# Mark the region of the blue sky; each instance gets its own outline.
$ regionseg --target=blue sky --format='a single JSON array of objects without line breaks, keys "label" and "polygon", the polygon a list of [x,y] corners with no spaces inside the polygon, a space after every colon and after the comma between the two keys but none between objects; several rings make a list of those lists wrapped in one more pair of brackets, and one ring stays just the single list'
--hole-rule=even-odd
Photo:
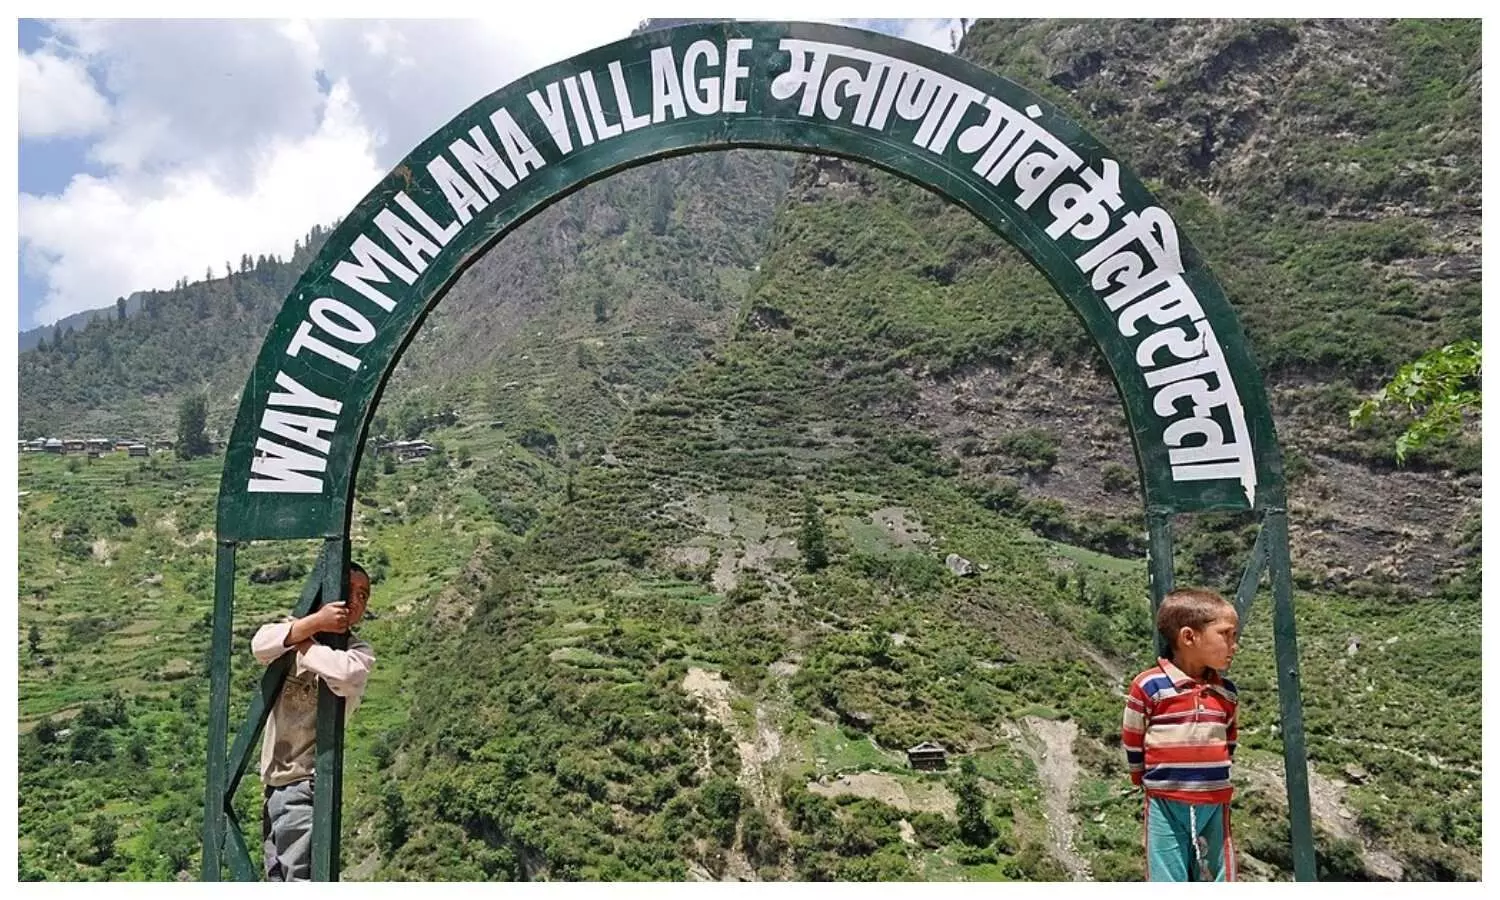
[{"label": "blue sky", "polygon": [[[96,175],[103,174],[100,168],[87,160],[88,140],[80,138],[57,137],[46,141],[26,140],[19,141],[19,192],[36,195],[55,194],[64,190],[74,174],[84,172]],[[28,321],[28,312],[36,309],[46,291],[46,282],[22,265],[20,272],[21,322],[24,329]],[[40,50],[50,29],[37,21],[21,20],[18,24],[19,49],[22,54],[32,54]]]},{"label": "blue sky", "polygon": [[[559,16],[496,20],[21,20],[18,25],[19,152],[19,328],[25,330],[83,310],[104,307],[137,290],[168,288],[181,277],[196,280],[247,253],[289,255],[295,239],[341,216],[417,143],[477,98],[540,66],[625,36],[647,15],[617,3],[560,25]],[[877,29],[949,50],[951,19],[830,20]]]}]

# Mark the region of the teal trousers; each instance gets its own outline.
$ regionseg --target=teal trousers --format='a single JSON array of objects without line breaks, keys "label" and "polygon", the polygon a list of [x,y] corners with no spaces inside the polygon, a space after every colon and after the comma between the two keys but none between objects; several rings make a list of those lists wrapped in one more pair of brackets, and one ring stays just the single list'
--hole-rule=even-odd
[{"label": "teal trousers", "polygon": [[1144,826],[1148,881],[1235,881],[1236,873],[1228,804],[1190,804],[1180,801],[1147,796],[1145,803],[1145,819]]}]

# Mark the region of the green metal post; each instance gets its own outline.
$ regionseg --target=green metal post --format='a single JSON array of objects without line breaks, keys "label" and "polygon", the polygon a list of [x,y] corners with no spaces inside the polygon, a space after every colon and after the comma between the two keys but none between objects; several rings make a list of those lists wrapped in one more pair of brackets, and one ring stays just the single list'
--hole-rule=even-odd
[{"label": "green metal post", "polygon": [[1265,549],[1267,530],[1263,521],[1244,572],[1237,588],[1234,602],[1239,620],[1239,634],[1248,622],[1249,613],[1259,586],[1266,564],[1267,553]]},{"label": "green metal post", "polygon": [[226,822],[226,750],[228,727],[229,672],[232,631],[234,575],[236,544],[232,541],[219,541],[216,553],[215,595],[211,649],[210,694],[203,836],[202,880],[219,881],[222,877],[222,859]]},{"label": "green metal post", "polygon": [[1165,596],[1174,589],[1174,578],[1173,564],[1174,556],[1170,511],[1154,507],[1147,512],[1149,566],[1152,628],[1157,657],[1170,656],[1170,650],[1155,630],[1156,615]]},{"label": "green metal post", "polygon": [[1283,748],[1295,879],[1302,881],[1315,881],[1317,877],[1316,858],[1310,808],[1307,762],[1300,693],[1300,679],[1294,610],[1292,598],[1289,541],[1286,510],[1272,509],[1267,512],[1264,526],[1274,601],[1273,625]]},{"label": "green metal post", "polygon": [[225,813],[228,825],[225,836],[226,860],[232,879],[239,882],[255,882],[261,880],[262,872],[251,855],[245,840],[242,827],[231,808]]},{"label": "green metal post", "polygon": [[[317,744],[314,783],[314,812],[312,842],[312,880],[317,881],[338,881],[339,874],[345,702],[320,682],[317,718]],[[348,540],[342,536],[328,538],[325,546],[322,595],[325,602],[347,602],[345,573],[348,565]],[[325,635],[323,639],[333,648],[343,650],[347,645],[347,635]]]}]

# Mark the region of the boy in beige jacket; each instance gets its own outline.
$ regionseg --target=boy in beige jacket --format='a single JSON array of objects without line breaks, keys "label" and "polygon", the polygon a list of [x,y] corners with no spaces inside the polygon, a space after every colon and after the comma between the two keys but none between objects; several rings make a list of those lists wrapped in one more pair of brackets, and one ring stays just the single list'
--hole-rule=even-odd
[{"label": "boy in beige jacket", "polygon": [[[268,665],[290,651],[297,655],[266,723],[262,742],[261,777],[265,792],[262,820],[265,871],[268,881],[309,881],[311,874],[311,841],[318,685],[320,680],[345,701],[346,715],[351,715],[358,706],[375,659],[371,646],[349,631],[364,616],[370,592],[369,576],[359,564],[350,562],[347,603],[326,604],[305,617],[284,619],[261,627],[252,640],[252,652],[261,665]],[[348,634],[347,649],[339,651],[313,640],[318,633]]]}]

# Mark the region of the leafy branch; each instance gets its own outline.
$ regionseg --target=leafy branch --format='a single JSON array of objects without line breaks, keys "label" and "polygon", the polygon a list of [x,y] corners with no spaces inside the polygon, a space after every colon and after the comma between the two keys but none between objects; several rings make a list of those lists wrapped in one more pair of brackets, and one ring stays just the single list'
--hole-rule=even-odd
[{"label": "leafy branch", "polygon": [[1398,463],[1403,463],[1409,453],[1450,434],[1459,426],[1466,412],[1481,413],[1481,382],[1482,350],[1480,342],[1467,339],[1432,350],[1402,367],[1388,384],[1350,413],[1350,427],[1366,426],[1380,413],[1390,414],[1394,411],[1416,418],[1398,438],[1395,449]]}]

